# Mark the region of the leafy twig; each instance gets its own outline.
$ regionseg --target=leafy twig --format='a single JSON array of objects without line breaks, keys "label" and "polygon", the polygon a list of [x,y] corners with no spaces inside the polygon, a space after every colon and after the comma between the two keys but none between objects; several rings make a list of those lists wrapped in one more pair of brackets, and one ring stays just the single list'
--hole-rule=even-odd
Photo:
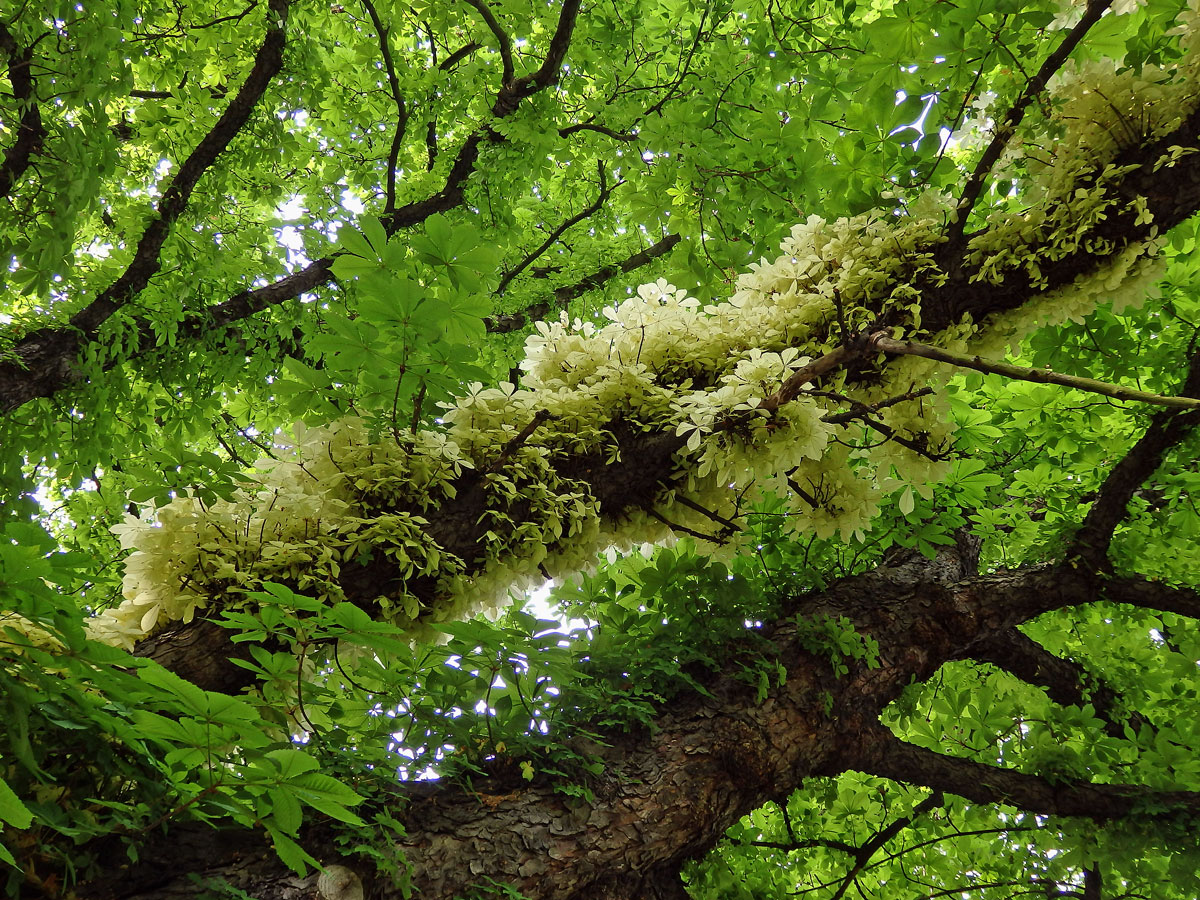
[{"label": "leafy twig", "polygon": [[523,259],[511,270],[505,273],[494,293],[498,296],[503,295],[509,284],[523,271],[536,260],[570,228],[593,215],[602,208],[614,189],[625,182],[618,181],[610,187],[607,182],[607,175],[603,160],[597,162],[600,191],[595,201],[573,216],[564,221],[534,250]]}]

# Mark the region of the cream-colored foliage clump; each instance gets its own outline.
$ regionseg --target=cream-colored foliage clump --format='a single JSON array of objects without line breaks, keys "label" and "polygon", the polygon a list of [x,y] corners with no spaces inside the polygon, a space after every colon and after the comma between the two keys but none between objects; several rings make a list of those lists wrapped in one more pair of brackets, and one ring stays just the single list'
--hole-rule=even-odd
[{"label": "cream-colored foliage clump", "polygon": [[[904,483],[926,492],[945,466],[890,440],[854,450],[832,439],[844,429],[824,421],[838,399],[807,392],[769,413],[759,406],[805,364],[836,346],[843,332],[871,328],[882,311],[912,333],[920,333],[918,288],[945,280],[933,257],[955,208],[951,198],[928,192],[899,217],[888,211],[829,222],[814,216],[792,228],[777,257],[751,266],[727,301],[705,305],[660,279],[604,313],[604,321],[542,321],[527,341],[521,385],[473,386],[443,412],[439,427],[398,438],[370,441],[361,422],[348,418],[318,429],[296,428],[294,443],[258,465],[234,500],[206,506],[184,497],[158,510],[155,525],[133,521],[117,529],[131,554],[126,564],[123,604],[93,621],[94,635],[125,646],[171,622],[186,622],[212,602],[233,603],[268,580],[332,601],[342,599],[345,566],[385,555],[401,586],[373,599],[381,613],[407,626],[501,609],[513,589],[589,567],[603,550],[669,540],[677,530],[726,538],[724,525],[766,492],[788,499],[791,527],[823,537],[850,537],[869,526],[882,493]],[[1147,136],[1165,133],[1192,107],[1197,38],[1189,32],[1182,40],[1188,55],[1172,69],[1124,73],[1088,64],[1059,78],[1054,97],[1059,107],[1060,153],[1024,187],[1019,210],[1001,209],[967,244],[968,262],[981,282],[1002,283],[1019,275],[1037,288],[1045,268],[1079,249],[1109,260],[1094,273],[981,323],[962,322],[925,338],[955,350],[1000,353],[1038,326],[1086,316],[1100,301],[1140,302],[1154,277],[1155,239],[1121,248],[1098,245],[1088,232],[1120,203],[1110,186],[1124,171],[1115,164],[1122,118],[1137,113]],[[677,436],[674,479],[659,497],[633,497],[625,510],[603,510],[569,462],[587,458],[591,468],[620,459],[617,433]],[[938,449],[953,433],[944,401],[922,396],[879,410],[876,418],[903,441]],[[484,496],[477,545],[462,559],[430,537],[431,525],[466,486]],[[889,363],[873,387],[823,385],[869,405],[945,378],[939,364],[908,357]],[[426,586],[419,598],[406,588],[418,580]],[[1183,25],[1197,24],[1194,5]],[[1106,100],[1130,94],[1117,108]]]}]

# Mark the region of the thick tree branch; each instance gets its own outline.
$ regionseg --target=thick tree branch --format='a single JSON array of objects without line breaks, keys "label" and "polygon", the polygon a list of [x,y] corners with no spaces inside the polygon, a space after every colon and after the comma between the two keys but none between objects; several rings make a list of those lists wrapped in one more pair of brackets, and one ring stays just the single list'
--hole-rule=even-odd
[{"label": "thick tree branch", "polygon": [[1070,54],[1087,32],[1101,17],[1113,0],[1089,0],[1082,17],[1045,61],[1007,112],[964,187],[956,208],[955,217],[948,226],[947,236],[950,244],[958,244],[962,240],[968,216],[978,199],[986,179],[1021,122],[1029,105],[1045,88],[1050,79],[1065,63]]},{"label": "thick tree branch", "polygon": [[[1139,801],[1150,800],[1187,810],[1200,809],[1200,795],[1077,783],[1054,786],[1041,779],[921,751],[900,742],[877,726],[879,713],[914,680],[925,680],[946,662],[1047,608],[1089,602],[1095,597],[1093,576],[1068,567],[967,577],[971,562],[912,560],[834,583],[822,592],[792,599],[783,616],[760,633],[787,667],[788,676],[762,699],[740,679],[741,663],[734,658],[725,670],[704,677],[705,695],[684,693],[660,705],[653,728],[633,733],[607,732],[595,752],[604,772],[590,784],[595,800],[582,805],[555,791],[553,782],[539,775],[527,784],[514,764],[497,761],[491,771],[472,778],[470,793],[452,782],[407,784],[389,804],[408,829],[402,845],[423,898],[450,898],[460,895],[483,873],[538,900],[576,900],[596,896],[637,897],[668,889],[680,862],[710,848],[740,815],[799,786],[805,777],[858,769],[968,797],[980,803],[1007,802],[1038,812],[1109,819],[1136,814]],[[879,667],[856,664],[842,677],[834,677],[827,657],[809,652],[795,618],[795,613],[848,617],[859,634],[869,635],[879,643]],[[252,893],[282,877],[282,865],[269,856],[244,852],[256,841],[247,833],[245,843],[216,850],[206,859],[208,872],[238,871],[240,886]],[[121,870],[103,890],[82,889],[79,896],[150,896],[163,889],[161,855],[176,853],[177,835],[162,849],[144,848],[140,867]],[[304,845],[327,863],[338,859],[337,847],[317,833],[308,834]],[[901,821],[853,854],[873,854],[905,824]],[[375,884],[378,898],[398,897],[398,888]]]},{"label": "thick tree branch", "polygon": [[1103,579],[1103,598],[1112,602],[1125,603],[1139,608],[1171,613],[1200,620],[1200,592],[1192,588],[1174,586],[1136,576],[1120,576]]},{"label": "thick tree branch", "polygon": [[4,151],[3,160],[0,164],[0,197],[7,197],[16,183],[28,168],[36,154],[40,153],[46,136],[46,132],[37,101],[34,82],[31,71],[32,49],[20,47],[11,32],[0,21],[0,50],[8,57],[7,72],[16,106],[24,107],[14,129],[16,136],[12,145]]},{"label": "thick tree branch", "polygon": [[613,190],[625,182],[619,181],[610,186],[607,181],[607,175],[603,161],[599,161],[597,165],[600,190],[596,199],[577,214],[565,220],[534,250],[525,257],[512,269],[505,273],[494,292],[498,296],[502,296],[510,283],[535,261],[570,228],[593,215],[603,207]]},{"label": "thick tree branch", "polygon": [[315,260],[303,269],[267,285],[250,290],[243,291],[187,320],[180,327],[181,332],[190,337],[197,337],[206,330],[226,325],[303,295],[333,281],[331,269],[335,257],[330,256]]},{"label": "thick tree branch", "polygon": [[509,333],[523,328],[531,322],[546,318],[554,309],[561,308],[571,300],[602,286],[617,275],[633,271],[666,254],[682,240],[679,234],[671,233],[649,247],[630,256],[620,262],[607,265],[572,284],[553,290],[553,299],[537,303],[520,312],[490,317],[484,321],[490,333]]},{"label": "thick tree branch", "polygon": [[[1049,779],[945,755],[904,742],[882,728],[878,728],[869,737],[864,735],[863,757],[852,764],[852,768],[907,784],[916,784],[958,795],[979,804],[1007,804],[1029,813],[1086,818],[1100,823],[1144,815],[1149,820],[1179,812],[1200,813],[1200,792],[1182,791],[1158,791],[1138,785],[1101,784],[1075,779]],[[1142,809],[1151,804],[1165,812],[1147,815]]]},{"label": "thick tree branch", "polygon": [[[946,242],[933,251],[943,274],[915,279],[920,294],[922,329],[934,334],[970,315],[976,323],[991,315],[1020,308],[1031,296],[1069,286],[1098,267],[1112,253],[1160,235],[1191,216],[1200,206],[1200,154],[1194,153],[1172,167],[1158,162],[1169,157],[1174,145],[1193,147],[1200,132],[1200,106],[1192,110],[1175,130],[1147,144],[1134,145],[1118,154],[1111,164],[1131,169],[1109,190],[1113,205],[1075,249],[1044,265],[1037,277],[1021,268],[1008,269],[998,283],[980,274],[979,261],[971,261],[962,248]],[[1145,201],[1145,213],[1141,215],[1128,198],[1141,196]],[[884,320],[882,326],[897,324]]]},{"label": "thick tree branch", "polygon": [[[1107,555],[1115,529],[1127,514],[1127,507],[1134,494],[1160,467],[1167,453],[1190,435],[1200,421],[1200,412],[1179,413],[1175,411],[1163,411],[1155,415],[1145,433],[1111,471],[1103,483],[1068,552],[1068,557],[1079,559],[1096,568],[1107,566]],[[1182,397],[1200,398],[1200,352],[1192,356],[1187,375],[1180,391]]]},{"label": "thick tree branch", "polygon": [[968,657],[978,662],[991,664],[1032,686],[1042,688],[1053,701],[1062,705],[1082,706],[1090,701],[1099,718],[1105,722],[1104,731],[1112,737],[1124,738],[1126,722],[1137,731],[1147,723],[1143,717],[1135,713],[1123,719],[1119,714],[1120,702],[1118,695],[1089,672],[1079,663],[1056,656],[1018,630],[1011,629],[997,634],[971,649]]}]

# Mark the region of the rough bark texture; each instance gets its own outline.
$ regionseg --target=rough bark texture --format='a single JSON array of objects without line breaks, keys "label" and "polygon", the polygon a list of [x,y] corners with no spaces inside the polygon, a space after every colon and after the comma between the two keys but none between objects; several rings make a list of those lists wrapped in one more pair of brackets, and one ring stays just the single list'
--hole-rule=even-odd
[{"label": "rough bark texture", "polygon": [[[681,897],[677,873],[682,862],[710,848],[739,816],[798,787],[804,778],[856,769],[959,794],[981,803],[1006,802],[1040,812],[1105,819],[1128,815],[1149,795],[1173,809],[1200,809],[1200,796],[1182,792],[1155,794],[1138,787],[1047,781],[904,745],[878,726],[879,712],[913,680],[925,680],[946,661],[976,655],[995,641],[1010,643],[1013,626],[1045,611],[1100,600],[1104,586],[1081,567],[1066,566],[980,576],[971,576],[970,546],[930,562],[907,557],[793,602],[792,614],[845,616],[880,644],[880,667],[857,666],[840,679],[834,676],[828,660],[804,650],[793,615],[763,630],[787,668],[787,679],[762,701],[730,672],[715,674],[707,685],[713,696],[678,697],[662,709],[652,732],[609,735],[612,747],[598,750],[605,773],[590,784],[595,802],[565,797],[540,777],[527,784],[507,765],[492,776],[473,780],[469,791],[456,784],[414,784],[398,790],[394,808],[409,830],[402,844],[422,898],[454,898],[491,879],[519,888],[530,899]],[[312,884],[287,873],[249,833],[199,833],[185,855],[175,835],[168,850],[145,849],[143,864],[82,888],[81,898],[136,898],[194,896],[198,889],[183,876],[191,870],[222,877],[261,900],[311,896]],[[316,830],[306,836],[307,847],[326,863],[356,866],[335,853],[328,835]],[[361,864],[357,869],[373,898],[400,897],[396,887],[375,881]]]}]

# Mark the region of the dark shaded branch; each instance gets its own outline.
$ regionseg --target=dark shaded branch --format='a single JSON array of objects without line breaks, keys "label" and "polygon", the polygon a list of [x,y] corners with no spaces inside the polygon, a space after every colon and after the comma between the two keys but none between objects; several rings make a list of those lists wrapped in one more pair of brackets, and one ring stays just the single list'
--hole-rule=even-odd
[{"label": "dark shaded branch", "polygon": [[222,303],[214,305],[181,325],[181,331],[190,336],[199,336],[205,329],[223,326],[300,296],[333,281],[331,269],[335,257],[330,256],[315,260],[303,269],[265,286],[240,292]]},{"label": "dark shaded branch", "polygon": [[985,181],[1021,122],[1028,106],[1045,88],[1049,80],[1065,63],[1070,54],[1091,27],[1096,23],[1113,0],[1089,0],[1082,18],[1044,62],[1039,70],[1007,112],[968,180],[958,202],[954,219],[949,223],[947,235],[950,244],[958,244],[962,240],[968,216],[978,199]]},{"label": "dark shaded branch", "polygon": [[0,197],[7,197],[14,186],[31,164],[33,156],[41,152],[46,134],[37,101],[34,82],[31,72],[32,48],[22,48],[4,24],[0,21],[0,49],[8,58],[7,72],[17,106],[24,107],[14,129],[16,137],[12,145],[4,151],[3,160],[0,164]]},{"label": "dark shaded branch", "polygon": [[444,71],[449,71],[465,58],[482,47],[482,44],[476,41],[471,41],[452,53],[438,65],[439,70]]},{"label": "dark shaded branch", "polygon": [[836,890],[831,896],[830,900],[840,900],[857,877],[869,864],[874,855],[914,821],[933,809],[943,806],[945,802],[943,794],[939,790],[935,792],[915,806],[910,814],[899,817],[878,832],[860,848],[855,851],[853,865],[847,872]]},{"label": "dark shaded branch", "polygon": [[588,122],[571,125],[560,129],[559,134],[562,138],[581,131],[593,131],[622,142],[632,142],[637,139],[637,135],[633,133],[619,132],[607,127]]},{"label": "dark shaded branch", "polygon": [[397,117],[386,165],[385,214],[391,213],[395,209],[396,193],[396,172],[398,158],[407,127],[408,113],[404,98],[401,91],[390,46],[390,29],[383,24],[371,0],[362,0],[378,36],[381,55],[391,95],[397,111]]},{"label": "dark shaded branch", "polygon": [[485,319],[487,330],[492,333],[508,333],[519,330],[531,322],[545,318],[553,309],[560,308],[571,300],[600,287],[617,275],[632,271],[666,254],[682,240],[679,234],[672,233],[644,250],[634,254],[620,262],[607,265],[574,283],[554,290],[553,299],[534,304],[520,312],[495,316]]},{"label": "dark shaded branch", "polygon": [[1136,576],[1119,576],[1103,579],[1103,598],[1112,602],[1125,603],[1139,608],[1171,613],[1200,620],[1200,591],[1187,587],[1178,587]]},{"label": "dark shaded branch", "polygon": [[510,283],[535,261],[569,229],[599,211],[604,205],[614,189],[625,182],[619,181],[612,186],[608,185],[606,172],[603,161],[598,161],[597,165],[600,190],[596,200],[578,213],[563,222],[533,251],[524,258],[511,270],[505,273],[494,293],[498,296],[502,296]]},{"label": "dark shaded branch", "polygon": [[[454,208],[463,202],[466,181],[473,172],[478,159],[480,142],[492,130],[486,123],[469,137],[460,148],[441,191],[427,199],[408,204],[380,218],[388,234],[423,221],[431,215]],[[491,111],[498,118],[506,117],[516,110],[520,101],[557,82],[560,67],[569,45],[581,0],[565,0],[555,32],[552,38],[543,64],[535,73],[501,84]]]},{"label": "dark shaded branch", "polygon": [[143,289],[160,267],[160,252],[171,226],[184,210],[197,183],[247,122],[254,108],[281,67],[289,0],[270,0],[266,33],[250,73],[235,97],[215,124],[180,167],[165,189],[157,206],[157,215],[142,235],[132,261],[123,274],[88,305],[71,317],[69,325],[89,337],[124,303]]},{"label": "dark shaded branch", "polygon": [[[1107,555],[1115,529],[1127,514],[1127,507],[1134,494],[1160,467],[1167,453],[1190,435],[1200,421],[1200,412],[1194,411],[1181,414],[1171,409],[1156,414],[1143,435],[1111,471],[1101,487],[1068,551],[1068,558],[1077,558],[1096,568],[1101,568],[1107,565]],[[1192,357],[1180,394],[1185,397],[1200,398],[1200,352]]]},{"label": "dark shaded branch", "polygon": [[[1098,822],[1145,816],[1150,818],[1181,811],[1192,813],[1200,812],[1200,791],[1158,791],[1139,785],[1099,784],[1077,779],[1049,779],[945,755],[905,742],[879,727],[870,736],[863,734],[863,756],[851,766],[864,772],[908,784],[916,784],[958,795],[979,804],[1005,803],[1028,813],[1086,818]],[[1165,813],[1147,814],[1141,811],[1150,804]]]},{"label": "dark shaded branch", "polygon": [[508,86],[513,80],[515,74],[512,53],[512,42],[510,37],[492,13],[485,0],[466,0],[464,1],[478,12],[495,38],[502,62],[502,84]]},{"label": "dark shaded branch", "polygon": [[75,361],[83,344],[94,339],[101,324],[146,286],[161,265],[160,251],[174,221],[182,214],[197,183],[247,122],[251,112],[282,65],[288,0],[270,0],[266,33],[248,77],[226,110],[189,156],[167,186],[157,206],[157,217],[148,225],[125,272],[89,304],[70,318],[68,326],[49,326],[30,333],[12,348],[17,361],[0,363],[0,411],[10,411],[35,398],[48,396],[81,378]]},{"label": "dark shaded branch", "polygon": [[557,83],[563,61],[567,52],[580,7],[580,0],[564,0],[556,28],[543,63],[536,72],[517,80],[519,84],[523,83],[520,88],[527,95]]},{"label": "dark shaded branch", "polygon": [[1099,718],[1105,722],[1104,731],[1112,737],[1123,738],[1125,722],[1137,731],[1148,723],[1143,717],[1135,713],[1123,719],[1119,714],[1120,702],[1117,694],[1078,663],[1056,656],[1018,630],[1011,629],[993,635],[967,653],[966,657],[982,663],[989,663],[1032,686],[1042,688],[1055,703],[1080,707],[1090,702]]}]

